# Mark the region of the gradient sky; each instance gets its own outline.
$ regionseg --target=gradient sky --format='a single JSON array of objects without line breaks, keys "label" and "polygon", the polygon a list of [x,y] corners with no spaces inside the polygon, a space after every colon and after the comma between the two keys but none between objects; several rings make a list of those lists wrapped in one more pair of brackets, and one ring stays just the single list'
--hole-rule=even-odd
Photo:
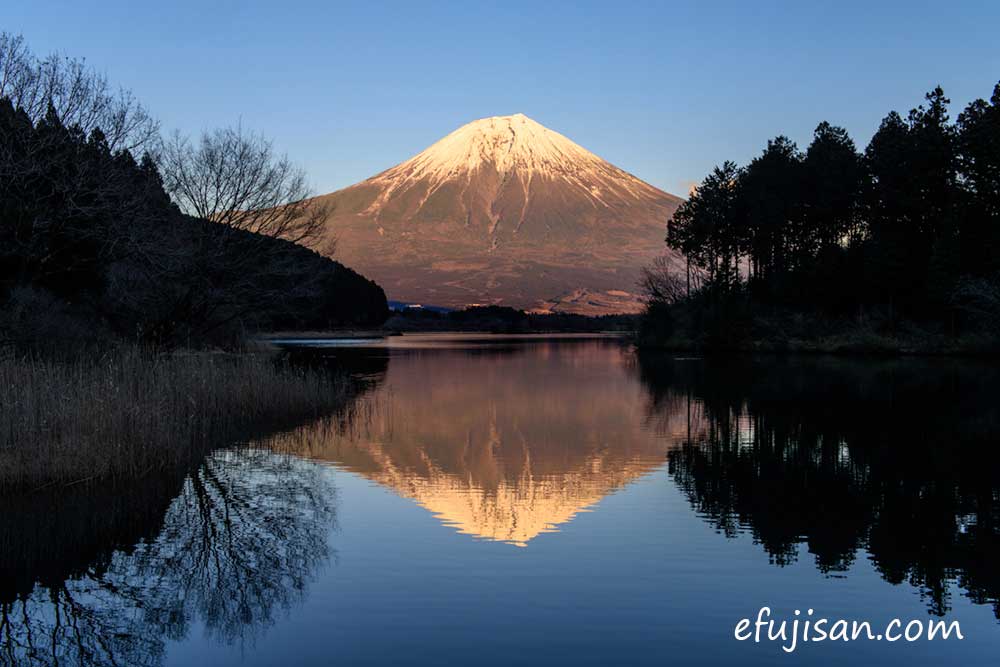
[{"label": "gradient sky", "polygon": [[237,122],[266,134],[308,172],[317,193],[339,189],[402,161],[463,124],[477,118],[522,112],[658,187],[682,195],[714,165],[728,158],[744,163],[761,150],[768,138],[783,132],[804,147],[821,119],[845,126],[862,148],[889,109],[909,110],[937,83],[953,100],[953,116],[971,99],[989,96],[1000,75],[1000,2],[756,2],[726,3],[536,2],[372,3],[298,2],[50,2],[42,0],[9,0],[0,4],[0,29],[23,34],[36,53],[59,51],[83,58],[138,95],[167,128],[188,132]]}]

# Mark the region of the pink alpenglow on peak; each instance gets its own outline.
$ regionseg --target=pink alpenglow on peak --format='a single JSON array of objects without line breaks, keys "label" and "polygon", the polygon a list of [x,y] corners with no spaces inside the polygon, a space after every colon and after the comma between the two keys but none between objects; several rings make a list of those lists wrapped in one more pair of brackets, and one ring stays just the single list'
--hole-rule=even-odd
[{"label": "pink alpenglow on peak", "polygon": [[[336,240],[336,258],[382,284],[390,299],[459,308],[475,303],[503,305],[539,312],[571,312],[593,315],[636,311],[642,307],[637,287],[641,268],[666,251],[664,241],[667,221],[682,200],[660,190],[591,153],[564,136],[519,113],[480,119],[464,125],[413,157],[362,182],[320,198],[331,207],[326,232]],[[681,258],[671,255],[680,271]]]}]

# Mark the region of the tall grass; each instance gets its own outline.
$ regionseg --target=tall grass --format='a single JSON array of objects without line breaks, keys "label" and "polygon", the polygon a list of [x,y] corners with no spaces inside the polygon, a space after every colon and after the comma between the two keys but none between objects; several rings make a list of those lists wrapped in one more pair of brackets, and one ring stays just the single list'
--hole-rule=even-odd
[{"label": "tall grass", "polygon": [[324,372],[295,367],[258,354],[227,355],[200,353],[161,355],[135,348],[120,348],[113,351],[80,356],[70,361],[8,358],[0,361],[0,491],[145,475],[169,466],[184,465],[210,448],[253,438],[335,412],[347,403],[350,392],[347,382]]}]

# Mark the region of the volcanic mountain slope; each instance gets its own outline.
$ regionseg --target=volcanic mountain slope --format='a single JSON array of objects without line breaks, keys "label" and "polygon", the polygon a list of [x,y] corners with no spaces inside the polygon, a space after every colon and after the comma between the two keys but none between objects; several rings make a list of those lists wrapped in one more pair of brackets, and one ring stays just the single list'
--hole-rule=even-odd
[{"label": "volcanic mountain slope", "polygon": [[462,127],[414,157],[358,184],[319,198],[331,210],[325,233],[336,242],[336,258],[382,284],[390,299],[458,308],[473,304],[497,304],[532,310],[601,314],[639,310],[637,290],[640,268],[664,251],[665,224],[681,200],[646,183],[521,114],[477,120]]}]

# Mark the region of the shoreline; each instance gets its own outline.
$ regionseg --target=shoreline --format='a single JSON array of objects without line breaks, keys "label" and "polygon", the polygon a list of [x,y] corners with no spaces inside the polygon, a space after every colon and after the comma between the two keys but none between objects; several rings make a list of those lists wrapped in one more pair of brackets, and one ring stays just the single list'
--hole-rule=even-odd
[{"label": "shoreline", "polygon": [[948,342],[937,340],[917,340],[876,335],[861,337],[847,335],[818,339],[762,339],[731,347],[705,345],[689,339],[673,339],[663,342],[644,341],[634,332],[609,330],[605,331],[488,331],[474,329],[424,330],[400,331],[349,329],[345,330],[269,332],[257,336],[253,341],[269,346],[279,346],[283,341],[378,340],[396,337],[466,335],[516,337],[603,338],[621,338],[629,341],[638,351],[684,352],[708,356],[740,356],[762,354],[815,356],[820,355],[861,358],[908,357],[985,358],[1000,358],[1000,342],[987,337],[969,336]]},{"label": "shoreline", "polygon": [[898,358],[902,357],[921,358],[1000,358],[1000,351],[996,341],[986,340],[969,341],[948,346],[929,346],[910,341],[894,341],[890,339],[879,342],[868,341],[818,340],[791,339],[779,341],[755,341],[742,345],[728,347],[706,346],[692,341],[674,340],[661,343],[653,343],[634,340],[635,348],[640,351],[654,351],[696,353],[708,356],[748,356],[760,354],[814,356],[824,355],[851,358]]}]

